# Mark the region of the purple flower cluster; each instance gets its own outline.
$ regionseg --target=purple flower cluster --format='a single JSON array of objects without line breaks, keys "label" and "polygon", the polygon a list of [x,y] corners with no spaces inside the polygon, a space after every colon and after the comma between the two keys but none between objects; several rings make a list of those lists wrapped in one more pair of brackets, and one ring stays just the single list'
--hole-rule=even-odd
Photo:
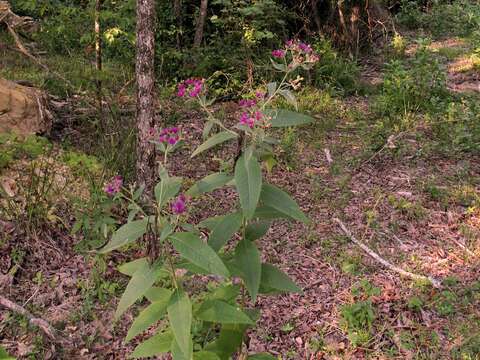
[{"label": "purple flower cluster", "polygon": [[257,103],[258,102],[254,99],[241,99],[239,102],[239,106],[245,108],[249,108],[254,107]]},{"label": "purple flower cluster", "polygon": [[175,214],[179,215],[185,212],[186,210],[186,198],[184,194],[180,194],[171,204],[171,211]]},{"label": "purple flower cluster", "polygon": [[240,124],[248,126],[249,128],[253,128],[257,122],[258,123],[263,118],[263,114],[259,111],[255,111],[251,113],[245,112],[243,112],[240,117]]},{"label": "purple flower cluster", "polygon": [[286,54],[285,50],[277,49],[272,51],[272,56],[276,58],[284,58]]},{"label": "purple flower cluster", "polygon": [[161,130],[158,137],[158,141],[162,143],[168,144],[173,146],[174,145],[180,140],[180,135],[179,133],[180,131],[178,127],[169,127],[171,128],[166,128]]},{"label": "purple flower cluster", "polygon": [[112,196],[118,193],[121,189],[123,185],[123,178],[120,176],[115,176],[111,181],[106,184],[104,188],[104,192],[109,195]]},{"label": "purple flower cluster", "polygon": [[191,78],[182,82],[178,85],[178,89],[177,96],[180,97],[184,97],[187,95],[192,98],[196,97],[200,94],[203,89],[204,79],[197,79]]}]

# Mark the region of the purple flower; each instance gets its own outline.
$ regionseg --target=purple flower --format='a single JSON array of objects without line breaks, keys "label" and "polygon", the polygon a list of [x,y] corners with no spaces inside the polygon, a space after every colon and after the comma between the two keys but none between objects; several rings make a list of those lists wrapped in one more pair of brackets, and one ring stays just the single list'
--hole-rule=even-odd
[{"label": "purple flower", "polygon": [[255,106],[257,102],[256,101],[255,99],[242,99],[239,101],[239,105],[240,107],[249,108]]},{"label": "purple flower", "polygon": [[272,52],[272,56],[276,58],[283,58],[285,55],[285,51],[280,49],[276,49],[278,50],[273,50]]},{"label": "purple flower", "polygon": [[245,125],[251,128],[253,128],[255,124],[255,118],[251,117],[247,112],[243,112],[241,115],[240,119],[240,123],[241,125]]},{"label": "purple flower", "polygon": [[186,210],[186,199],[185,195],[181,194],[171,203],[171,209],[173,213],[178,215],[184,213]]},{"label": "purple flower", "polygon": [[184,97],[187,93],[188,91],[188,96],[194,98],[192,97],[197,97],[201,92],[203,89],[203,85],[204,81],[203,79],[199,79],[189,78],[179,84],[178,89],[177,96],[182,97]]},{"label": "purple flower", "polygon": [[120,191],[123,184],[123,178],[120,176],[115,176],[112,180],[105,185],[104,190],[106,194],[112,196],[119,192]]},{"label": "purple flower", "polygon": [[304,53],[309,54],[313,51],[310,45],[306,44],[307,43],[300,42],[298,45],[299,49],[304,52]]},{"label": "purple flower", "polygon": [[266,97],[266,93],[258,91],[255,94],[256,98],[259,99],[264,99]]},{"label": "purple flower", "polygon": [[161,130],[158,139],[159,142],[168,144],[173,146],[174,145],[180,140],[180,134],[179,136],[180,129],[177,127],[171,127],[169,128],[165,128]]},{"label": "purple flower", "polygon": [[178,89],[177,96],[180,97],[184,97],[186,92],[186,87],[184,83],[180,83],[182,84],[179,84]]}]

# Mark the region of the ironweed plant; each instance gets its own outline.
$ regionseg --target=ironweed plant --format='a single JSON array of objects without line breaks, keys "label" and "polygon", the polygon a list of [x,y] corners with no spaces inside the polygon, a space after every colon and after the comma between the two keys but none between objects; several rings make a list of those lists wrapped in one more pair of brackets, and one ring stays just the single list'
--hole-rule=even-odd
[{"label": "ironweed plant", "polygon": [[[308,219],[293,199],[281,189],[264,181],[262,174],[262,161],[268,169],[279,141],[270,135],[272,128],[297,126],[311,122],[313,118],[296,112],[271,107],[276,97],[281,96],[296,107],[297,103],[293,92],[299,85],[299,80],[290,75],[301,68],[308,69],[318,61],[318,57],[308,44],[293,40],[287,42],[284,48],[272,51],[272,67],[283,74],[282,81],[268,83],[265,90],[239,102],[242,111],[237,124],[229,129],[210,109],[215,99],[208,99],[204,81],[200,79],[189,79],[179,84],[177,95],[190,101],[197,101],[206,114],[203,132],[204,142],[191,154],[192,158],[222,143],[242,138],[241,150],[236,159],[233,173],[219,172],[210,174],[193,185],[186,192],[182,192],[182,178],[170,175],[167,170],[169,155],[183,144],[181,130],[176,127],[151,130],[151,140],[163,155],[163,160],[159,166],[160,182],[154,187],[155,203],[147,209],[140,204],[141,188],[134,193],[125,191],[121,178],[114,178],[104,189],[112,197],[122,197],[130,202],[128,221],[115,232],[109,241],[99,252],[104,254],[122,247],[144,237],[156,239],[159,255],[141,258],[121,265],[118,270],[131,278],[119,302],[114,319],[119,319],[130,306],[140,299],[146,298],[150,304],[140,312],[129,329],[125,341],[129,341],[155,324],[159,324],[155,334],[135,348],[132,357],[136,358],[168,353],[175,359],[229,359],[236,353],[243,359],[276,359],[268,354],[248,355],[244,342],[246,330],[254,326],[260,314],[253,308],[259,295],[302,291],[289,277],[272,264],[262,262],[256,242],[268,232],[274,219],[280,218],[307,223]],[[185,223],[189,207],[189,199],[225,186],[235,187],[239,201],[231,213],[206,219],[198,224]],[[197,275],[206,276],[217,284],[201,294],[195,293],[186,285]],[[230,251],[224,248],[231,239],[239,239]],[[209,237],[204,236],[200,229],[209,229]]]}]

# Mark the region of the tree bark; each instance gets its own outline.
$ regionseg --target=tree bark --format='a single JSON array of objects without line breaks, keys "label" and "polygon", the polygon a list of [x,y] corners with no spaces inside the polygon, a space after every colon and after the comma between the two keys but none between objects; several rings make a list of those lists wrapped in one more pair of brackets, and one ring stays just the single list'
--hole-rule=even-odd
[{"label": "tree bark", "polygon": [[176,21],[177,28],[176,35],[176,45],[177,49],[181,49],[181,45],[182,41],[181,36],[183,24],[182,11],[182,0],[174,0],[173,10]]},{"label": "tree bark", "polygon": [[101,4],[102,0],[96,0],[95,4],[94,21],[95,43],[95,65],[97,73],[96,87],[96,91],[99,121],[102,130],[106,129],[105,128],[105,124],[103,111],[102,98],[102,81],[100,77],[100,73],[102,69],[102,46],[101,29],[100,20]]},{"label": "tree bark", "polygon": [[145,186],[145,190],[144,194],[148,196],[152,194],[154,179],[155,181],[155,157],[154,146],[149,140],[150,129],[154,127],[154,50],[155,40],[154,36],[155,4],[155,0],[137,0],[136,51],[136,81],[137,87],[136,110],[137,138],[137,144],[136,177],[138,186]]},{"label": "tree bark", "polygon": [[194,38],[194,42],[193,46],[194,48],[198,48],[201,44],[203,38],[205,21],[207,13],[208,5],[208,0],[201,0],[199,17],[197,23],[197,25]]}]

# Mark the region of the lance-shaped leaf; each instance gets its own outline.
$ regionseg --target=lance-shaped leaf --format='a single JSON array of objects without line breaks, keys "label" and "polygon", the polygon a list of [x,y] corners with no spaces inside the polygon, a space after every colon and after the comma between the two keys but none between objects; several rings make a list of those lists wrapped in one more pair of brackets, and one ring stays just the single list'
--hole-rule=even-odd
[{"label": "lance-shaped leaf", "polygon": [[265,263],[262,264],[261,283],[261,292],[269,292],[273,291],[280,292],[292,292],[301,293],[302,291],[287,275],[278,269],[274,266],[270,264]]},{"label": "lance-shaped leaf", "polygon": [[130,357],[133,358],[137,358],[150,357],[166,353],[170,351],[173,338],[172,333],[168,331],[163,333],[158,333],[148,339],[142,343],[137,346],[134,351]]},{"label": "lance-shaped leaf", "polygon": [[261,168],[256,158],[252,155],[243,154],[238,160],[235,167],[235,185],[239,194],[240,202],[245,218],[249,219],[253,217],[256,208],[259,200],[262,186],[262,177]]},{"label": "lance-shaped leaf", "polygon": [[249,325],[241,324],[237,324],[233,325],[227,324],[223,324],[218,338],[217,340],[209,344],[205,348],[205,350],[211,351],[216,353],[220,355],[222,359],[229,359],[232,354],[236,352],[241,345],[242,344],[245,332]]},{"label": "lance-shaped leaf", "polygon": [[193,354],[193,360],[221,360],[219,356],[213,352],[205,351],[200,351]]},{"label": "lance-shaped leaf", "polygon": [[178,193],[181,187],[182,181],[181,177],[165,177],[156,185],[154,190],[157,203],[160,209],[172,198]]},{"label": "lance-shaped leaf", "polygon": [[216,251],[218,252],[225,244],[239,229],[242,223],[242,215],[239,213],[234,213],[225,216],[214,226],[208,240],[208,244]]},{"label": "lance-shaped leaf", "polygon": [[224,142],[232,139],[237,137],[239,136],[235,133],[227,131],[223,131],[216,134],[211,137],[206,141],[199,146],[192,154],[191,156],[192,158],[196,156],[202,152],[207,150],[215,146]]},{"label": "lance-shaped leaf", "polygon": [[158,299],[154,302],[149,305],[143,310],[140,313],[135,319],[128,332],[125,341],[127,342],[134,338],[134,337],[142,332],[162,318],[166,311],[171,295],[171,291],[164,289],[165,291],[163,297]]},{"label": "lance-shaped leaf", "polygon": [[145,258],[141,258],[119,265],[118,268],[119,272],[123,274],[131,277],[139,268],[144,267],[148,264],[148,259],[144,257]]},{"label": "lance-shaped leaf", "polygon": [[289,103],[295,107],[295,110],[298,110],[298,105],[297,100],[295,96],[290,90],[286,89],[281,89],[283,90],[279,90],[279,92],[287,101]]},{"label": "lance-shaped leaf", "polygon": [[104,247],[99,250],[99,254],[100,253],[104,254],[119,248],[135,241],[146,233],[148,220],[146,217],[145,219],[129,222],[123,225],[118,229],[116,230],[111,239]]},{"label": "lance-shaped leaf", "polygon": [[276,210],[279,212],[284,214],[289,217],[302,222],[307,223],[309,222],[308,218],[305,215],[301,210],[295,201],[286,193],[282,190],[272,185],[268,184],[264,184],[262,188],[260,199],[263,204]]},{"label": "lance-shaped leaf", "polygon": [[198,319],[210,322],[225,324],[253,324],[253,322],[248,315],[238,308],[227,303],[219,300],[206,300],[201,306],[196,314],[196,316]]},{"label": "lance-shaped leaf", "polygon": [[194,197],[199,195],[203,193],[210,192],[214,190],[222,187],[232,180],[232,176],[225,173],[220,172],[218,173],[210,174],[197,182],[185,193],[188,195]]},{"label": "lance-shaped leaf", "polygon": [[[271,225],[271,221],[265,220],[258,220],[260,221],[255,221],[248,224],[245,230],[245,238],[250,241],[254,241],[263,237],[268,231]],[[257,215],[257,211],[256,210],[255,215]]]},{"label": "lance-shaped leaf", "polygon": [[254,242],[244,239],[239,242],[235,250],[235,264],[241,273],[241,277],[244,281],[247,289],[252,299],[252,302],[255,303],[259,288],[261,279],[261,274],[262,268],[260,254]]},{"label": "lance-shaped leaf", "polygon": [[215,251],[201,240],[197,235],[187,232],[182,233],[175,233],[170,236],[170,239],[175,249],[179,252],[181,256],[200,268],[211,274],[215,274],[227,277],[231,274]]},{"label": "lance-shaped leaf", "polygon": [[266,109],[262,112],[267,116],[270,117],[270,123],[272,127],[287,127],[303,125],[311,123],[315,120],[313,117],[293,111],[282,109]]},{"label": "lance-shaped leaf", "polygon": [[171,298],[167,309],[170,326],[174,335],[175,342],[183,355],[186,359],[190,359],[192,355],[191,324],[192,324],[192,305],[188,296],[183,290],[176,290]]},{"label": "lance-shaped leaf", "polygon": [[125,311],[131,305],[138,299],[144,295],[152,286],[159,277],[159,276],[163,270],[161,263],[158,262],[151,265],[148,263],[141,265],[131,278],[119,302],[114,318],[117,320]]}]

